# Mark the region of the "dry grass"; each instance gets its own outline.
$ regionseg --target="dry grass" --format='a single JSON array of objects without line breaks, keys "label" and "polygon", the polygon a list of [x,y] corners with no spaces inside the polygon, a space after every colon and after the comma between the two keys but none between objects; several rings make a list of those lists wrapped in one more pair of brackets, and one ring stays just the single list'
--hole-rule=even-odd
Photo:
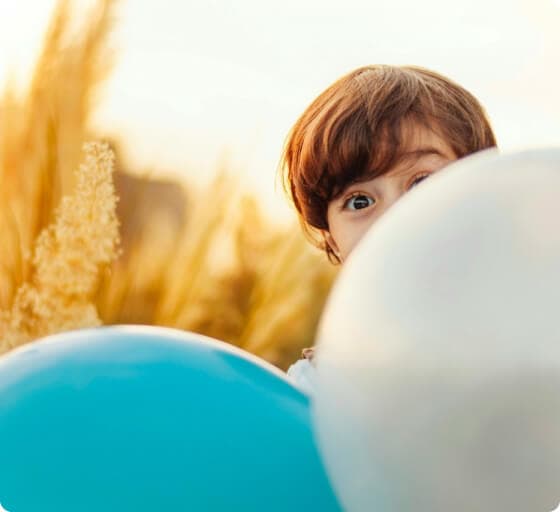
[{"label": "dry grass", "polygon": [[111,263],[117,255],[118,233],[118,224],[116,216],[116,197],[112,178],[114,157],[108,146],[101,144],[87,144],[85,148],[85,161],[77,173],[77,184],[74,194],[63,198],[54,222],[40,233],[35,242],[30,260],[31,277],[17,289],[11,309],[0,312],[0,350],[4,351],[36,338],[62,331],[100,325],[100,321],[92,299],[97,289],[101,269]]},{"label": "dry grass", "polygon": [[[144,223],[143,230],[130,239],[121,257],[106,276],[96,303],[106,324],[127,322],[167,326],[198,332],[235,344],[284,368],[298,357],[302,348],[312,344],[319,315],[336,271],[322,254],[311,248],[296,225],[281,229],[268,223],[254,198],[236,189],[236,179],[221,173],[205,188],[187,195],[189,205],[183,227],[178,230],[160,228],[171,224],[157,216],[157,207],[153,207],[151,220]],[[131,211],[139,210],[131,206]],[[122,220],[126,223],[126,213]]]},{"label": "dry grass", "polygon": [[68,1],[59,2],[49,28],[29,87],[22,99],[8,87],[0,108],[0,228],[2,247],[0,254],[0,310],[10,307],[17,289],[25,282],[29,282],[33,268],[29,255],[38,235],[53,219],[54,211],[62,196],[71,193],[75,184],[74,171],[78,165],[82,146],[86,139],[87,121],[96,87],[106,75],[111,58],[105,44],[110,28],[112,1],[102,0],[96,4],[78,38],[71,37],[76,29]]},{"label": "dry grass", "polygon": [[[302,347],[311,345],[318,318],[335,271],[304,239],[296,225],[282,229],[268,223],[255,199],[237,189],[236,180],[223,170],[217,172],[214,182],[203,190],[146,179],[124,179],[128,175],[117,172],[117,194],[124,198],[116,210],[112,176],[112,161],[108,149],[95,145],[88,147],[86,162],[76,177],[72,171],[77,167],[96,88],[110,67],[111,57],[106,44],[114,1],[99,0],[83,29],[78,31],[69,0],[59,2],[30,86],[23,100],[8,89],[0,106],[0,312],[0,350],[5,350],[47,333],[98,324],[133,323],[163,325],[198,332],[234,343],[284,368],[298,356]],[[115,210],[122,226],[123,250],[114,262],[118,234]],[[177,203],[186,207],[169,209],[169,198],[162,191],[173,194]]]}]

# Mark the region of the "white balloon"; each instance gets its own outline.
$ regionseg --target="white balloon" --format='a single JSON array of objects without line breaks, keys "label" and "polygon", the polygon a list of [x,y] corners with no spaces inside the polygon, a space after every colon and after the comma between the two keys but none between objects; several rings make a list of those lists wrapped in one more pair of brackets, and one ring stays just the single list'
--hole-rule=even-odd
[{"label": "white balloon", "polygon": [[489,151],[458,161],[405,196],[369,231],[344,266],[325,309],[319,330],[314,418],[320,447],[331,479],[345,510],[387,512],[548,512],[557,506],[560,494],[560,149],[501,155]]}]

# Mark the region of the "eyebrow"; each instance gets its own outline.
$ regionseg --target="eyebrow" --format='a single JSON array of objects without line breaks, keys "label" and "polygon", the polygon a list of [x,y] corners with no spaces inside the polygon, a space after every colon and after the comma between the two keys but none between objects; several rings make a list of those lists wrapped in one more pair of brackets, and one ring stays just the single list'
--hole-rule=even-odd
[{"label": "eyebrow", "polygon": [[398,160],[399,162],[410,159],[414,157],[418,158],[424,156],[433,155],[437,155],[445,158],[449,158],[441,152],[442,151],[432,146],[425,146],[427,147],[422,147],[418,149],[406,152],[401,155]]}]

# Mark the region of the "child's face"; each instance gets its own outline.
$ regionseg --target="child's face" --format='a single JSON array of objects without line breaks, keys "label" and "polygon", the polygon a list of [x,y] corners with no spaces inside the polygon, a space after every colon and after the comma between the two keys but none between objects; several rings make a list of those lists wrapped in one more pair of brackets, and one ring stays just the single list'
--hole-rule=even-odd
[{"label": "child's face", "polygon": [[328,219],[329,231],[325,233],[327,241],[343,262],[371,225],[378,219],[405,193],[430,175],[440,170],[458,157],[444,139],[425,127],[415,125],[407,127],[414,130],[413,136],[407,150],[400,161],[386,173],[368,181],[352,184],[345,189],[343,193],[329,203],[327,215]]}]

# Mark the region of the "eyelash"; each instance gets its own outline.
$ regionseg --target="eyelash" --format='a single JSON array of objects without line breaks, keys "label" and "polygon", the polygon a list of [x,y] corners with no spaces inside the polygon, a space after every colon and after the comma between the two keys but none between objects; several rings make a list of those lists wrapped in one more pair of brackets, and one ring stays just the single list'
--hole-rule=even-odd
[{"label": "eyelash", "polygon": [[[341,206],[341,210],[346,210],[348,206],[349,201],[356,197],[362,196],[367,197],[373,201],[373,203],[362,209],[366,209],[372,206],[374,206],[377,201],[371,196],[368,193],[357,191],[344,199]],[[412,179],[407,186],[407,191],[411,189],[416,181],[421,180],[417,184],[424,180],[432,174],[431,172],[423,172],[415,175]]]},{"label": "eyelash", "polygon": [[433,173],[427,172],[423,172],[414,176],[412,180],[409,183],[407,187],[407,191],[408,190],[414,186],[413,183],[420,179],[422,180],[420,182],[424,180],[424,179],[428,177]]}]

